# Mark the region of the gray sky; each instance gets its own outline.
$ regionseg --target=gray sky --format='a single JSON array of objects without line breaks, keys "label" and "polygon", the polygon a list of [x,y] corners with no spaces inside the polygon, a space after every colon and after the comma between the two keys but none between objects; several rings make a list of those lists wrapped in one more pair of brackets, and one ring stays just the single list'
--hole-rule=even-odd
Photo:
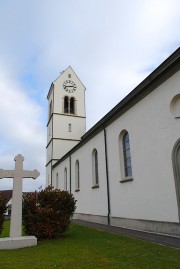
[{"label": "gray sky", "polygon": [[[1,96],[0,115],[0,168],[9,169],[14,169],[14,158],[19,152],[25,157],[24,169],[32,169],[37,168],[42,175],[36,181],[29,179],[24,179],[24,190],[29,191],[37,189],[41,186],[45,187],[46,128],[47,120],[47,102],[46,97],[51,83],[59,76],[60,72],[64,70],[70,65],[86,87],[86,102],[87,130],[91,127],[123,98],[176,49],[180,46],[180,0],[174,0],[62,0],[33,0],[29,1],[19,0],[0,0],[0,92]],[[12,189],[12,179],[0,179],[0,189]]]}]

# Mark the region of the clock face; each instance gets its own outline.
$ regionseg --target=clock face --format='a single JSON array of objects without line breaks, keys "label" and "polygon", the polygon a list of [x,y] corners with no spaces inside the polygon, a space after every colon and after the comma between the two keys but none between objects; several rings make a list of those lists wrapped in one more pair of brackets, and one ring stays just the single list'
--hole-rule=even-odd
[{"label": "clock face", "polygon": [[73,81],[69,80],[65,80],[67,81],[64,81],[63,86],[64,90],[70,93],[74,92],[75,91],[77,86],[76,85]]}]

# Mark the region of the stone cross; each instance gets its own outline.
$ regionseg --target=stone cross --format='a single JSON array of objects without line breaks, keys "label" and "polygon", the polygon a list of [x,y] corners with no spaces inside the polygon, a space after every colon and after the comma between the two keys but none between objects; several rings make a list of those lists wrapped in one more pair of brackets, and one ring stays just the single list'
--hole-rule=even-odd
[{"label": "stone cross", "polygon": [[31,178],[36,179],[40,174],[37,170],[31,171],[23,170],[23,165],[24,157],[20,154],[18,154],[15,158],[15,170],[6,170],[0,169],[0,178],[13,178],[13,185],[12,206],[11,215],[10,234],[10,238],[21,237],[22,233],[22,179],[25,178]]}]

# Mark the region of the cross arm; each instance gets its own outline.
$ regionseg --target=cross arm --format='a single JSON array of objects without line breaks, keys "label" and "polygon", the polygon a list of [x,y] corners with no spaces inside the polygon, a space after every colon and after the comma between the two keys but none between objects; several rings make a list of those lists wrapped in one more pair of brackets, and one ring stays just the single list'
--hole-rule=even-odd
[{"label": "cross arm", "polygon": [[30,171],[24,170],[23,173],[23,178],[31,178],[36,179],[40,174],[36,169],[32,171]]},{"label": "cross arm", "polygon": [[14,178],[15,174],[15,171],[13,170],[8,170],[0,169],[0,176],[1,180],[3,178]]}]

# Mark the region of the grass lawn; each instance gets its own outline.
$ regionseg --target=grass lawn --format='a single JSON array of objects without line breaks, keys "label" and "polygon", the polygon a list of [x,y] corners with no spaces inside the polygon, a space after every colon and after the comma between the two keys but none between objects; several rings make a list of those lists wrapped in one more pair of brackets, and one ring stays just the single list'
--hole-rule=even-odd
[{"label": "grass lawn", "polygon": [[10,226],[10,221],[4,221],[3,226],[3,230],[1,235],[0,233],[0,238],[4,237],[8,237],[9,236]]},{"label": "grass lawn", "polygon": [[[49,269],[53,268],[66,269],[96,269],[100,268],[105,269],[150,269],[148,268],[155,269],[180,269],[180,250],[175,249],[125,237],[110,233],[72,224],[68,232],[57,240],[43,241],[38,242],[38,246],[24,249],[0,251],[0,269]],[[3,237],[8,235],[7,221],[2,235]]]}]

